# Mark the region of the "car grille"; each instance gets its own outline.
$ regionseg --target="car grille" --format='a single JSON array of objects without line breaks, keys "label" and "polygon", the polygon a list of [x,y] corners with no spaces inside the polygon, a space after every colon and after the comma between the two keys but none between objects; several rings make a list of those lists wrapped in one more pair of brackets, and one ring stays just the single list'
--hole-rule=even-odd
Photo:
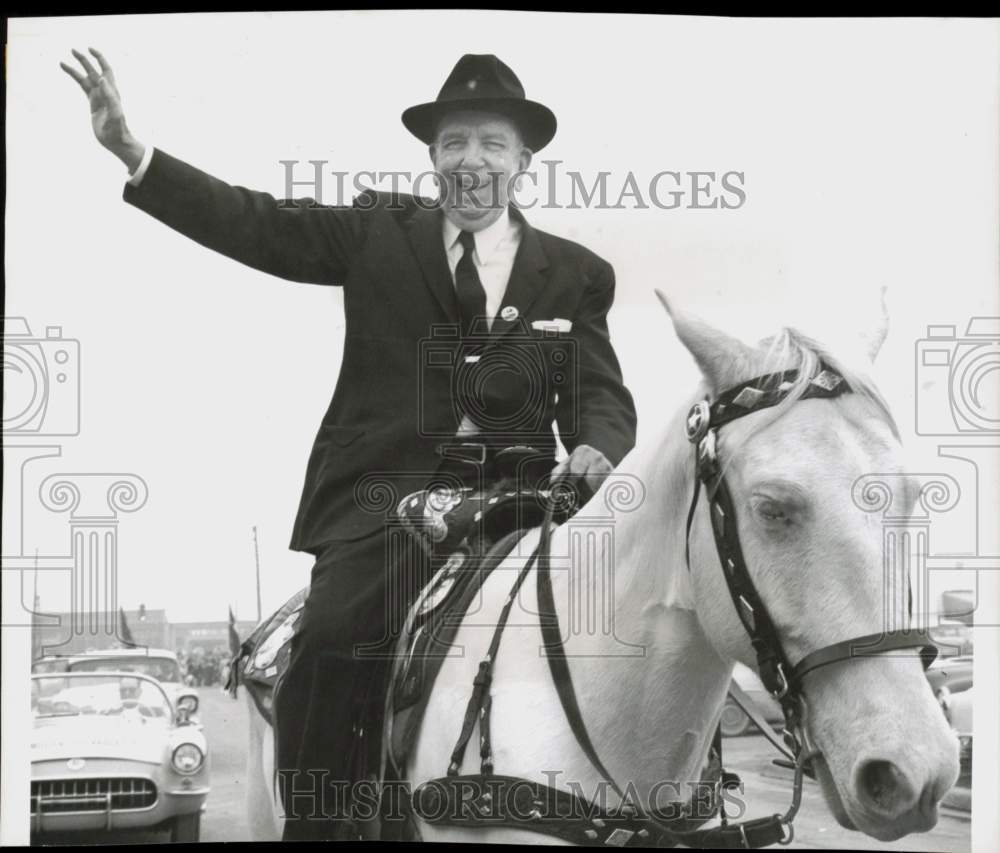
[{"label": "car grille", "polygon": [[95,811],[100,812],[113,811],[125,811],[149,808],[155,804],[157,797],[156,785],[150,780],[141,778],[105,778],[101,779],[84,779],[31,781],[31,814],[37,814],[40,808],[42,814]]}]

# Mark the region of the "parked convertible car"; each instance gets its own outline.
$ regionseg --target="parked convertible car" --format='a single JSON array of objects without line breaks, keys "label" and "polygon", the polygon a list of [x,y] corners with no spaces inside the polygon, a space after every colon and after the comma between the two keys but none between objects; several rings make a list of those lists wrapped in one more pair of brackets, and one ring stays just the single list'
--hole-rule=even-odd
[{"label": "parked convertible car", "polygon": [[196,689],[184,684],[177,656],[169,650],[148,648],[107,649],[68,655],[45,656],[32,665],[32,673],[97,672],[128,672],[141,674],[157,679],[175,705],[180,695],[198,695]]},{"label": "parked convertible car", "polygon": [[958,736],[960,747],[960,775],[957,786],[971,788],[973,731],[973,708],[974,696],[973,689],[969,687],[961,692],[953,694],[946,688],[939,693],[938,697],[949,723]]},{"label": "parked convertible car", "polygon": [[960,750],[960,776],[957,785],[961,787],[971,787],[971,775],[973,728],[972,724],[973,692],[973,659],[971,655],[940,659],[929,667],[926,674],[929,683],[945,714],[947,720],[959,738]]},{"label": "parked convertible car", "polygon": [[932,663],[925,673],[928,682],[937,696],[944,687],[953,694],[967,690],[972,686],[973,676],[973,657],[968,655],[939,658]]},{"label": "parked convertible car", "polygon": [[155,678],[136,673],[71,673],[31,676],[31,699],[34,722],[31,749],[31,827],[33,836],[65,832],[146,828],[169,829],[173,841],[198,841],[201,814],[209,789],[208,747],[200,727],[189,722],[190,709],[197,707],[197,698],[189,693],[174,705]]}]

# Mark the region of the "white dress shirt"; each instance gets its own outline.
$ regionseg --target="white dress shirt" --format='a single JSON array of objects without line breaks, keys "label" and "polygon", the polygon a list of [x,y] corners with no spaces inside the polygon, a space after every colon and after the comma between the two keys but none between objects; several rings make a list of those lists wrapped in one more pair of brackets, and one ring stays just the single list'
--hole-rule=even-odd
[{"label": "white dress shirt", "polygon": [[140,184],[149,166],[153,153],[153,146],[146,145],[144,151],[143,156],[135,172],[130,175],[127,183],[137,187]]}]

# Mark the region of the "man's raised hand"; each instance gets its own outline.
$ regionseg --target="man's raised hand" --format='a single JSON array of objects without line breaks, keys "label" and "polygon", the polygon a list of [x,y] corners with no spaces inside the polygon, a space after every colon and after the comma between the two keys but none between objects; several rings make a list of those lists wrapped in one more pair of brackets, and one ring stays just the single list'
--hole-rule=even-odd
[{"label": "man's raised hand", "polygon": [[94,134],[100,143],[125,163],[130,173],[135,172],[143,158],[145,146],[133,137],[126,124],[119,94],[112,69],[100,51],[90,47],[89,51],[97,62],[99,69],[94,66],[87,56],[75,49],[71,52],[83,69],[83,73],[73,66],[61,62],[60,67],[79,84],[88,98]]}]

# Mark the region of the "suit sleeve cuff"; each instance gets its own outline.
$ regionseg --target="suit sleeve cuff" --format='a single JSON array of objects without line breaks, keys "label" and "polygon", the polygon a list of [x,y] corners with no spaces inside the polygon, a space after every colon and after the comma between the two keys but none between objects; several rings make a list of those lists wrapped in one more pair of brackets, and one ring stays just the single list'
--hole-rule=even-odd
[{"label": "suit sleeve cuff", "polygon": [[633,449],[635,443],[633,434],[630,439],[623,435],[618,435],[611,431],[603,431],[597,432],[584,432],[573,446],[588,445],[603,453],[613,467],[617,467],[628,453]]},{"label": "suit sleeve cuff", "polygon": [[148,144],[145,148],[143,156],[137,168],[127,181],[128,184],[135,187],[139,186],[148,168],[153,156],[153,147]]}]

